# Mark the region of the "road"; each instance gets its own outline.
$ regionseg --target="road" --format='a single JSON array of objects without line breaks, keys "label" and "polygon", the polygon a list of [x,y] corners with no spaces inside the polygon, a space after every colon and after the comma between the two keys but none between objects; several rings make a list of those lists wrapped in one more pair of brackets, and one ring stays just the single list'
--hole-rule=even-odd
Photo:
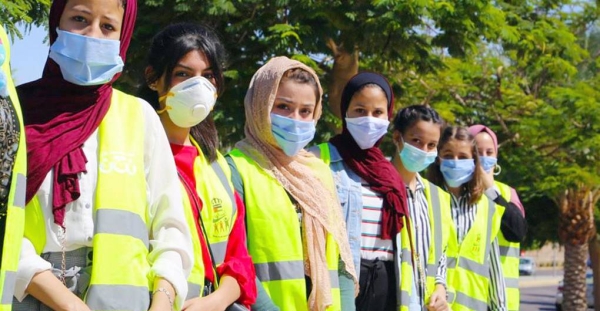
[{"label": "road", "polygon": [[521,289],[521,300],[520,311],[551,311],[555,310],[555,301],[557,289],[557,286],[543,286],[541,287],[526,287]]},{"label": "road", "polygon": [[521,290],[521,300],[520,311],[554,311],[558,284],[558,282],[562,279],[563,271],[561,270],[554,271],[553,270],[537,270],[534,276],[521,276],[519,282]]}]

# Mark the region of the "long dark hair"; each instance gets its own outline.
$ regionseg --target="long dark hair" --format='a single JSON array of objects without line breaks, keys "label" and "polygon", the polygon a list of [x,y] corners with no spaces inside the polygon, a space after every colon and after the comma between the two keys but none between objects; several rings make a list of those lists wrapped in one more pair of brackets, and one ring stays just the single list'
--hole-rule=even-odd
[{"label": "long dark hair", "polygon": [[[147,56],[147,66],[151,67],[152,71],[144,77],[144,82],[140,87],[137,95],[150,103],[156,110],[160,109],[157,91],[150,89],[149,85],[153,84],[163,76],[165,77],[165,86],[167,90],[171,84],[173,70],[181,58],[191,51],[197,50],[203,52],[206,57],[213,72],[219,96],[223,92],[224,86],[225,49],[215,32],[206,26],[192,23],[179,23],[168,26],[160,32],[154,36]],[[190,134],[199,145],[203,153],[210,162],[216,160],[219,144],[218,133],[211,113],[205,120],[190,129]]]},{"label": "long dark hair", "polygon": [[[445,144],[454,139],[455,140],[468,142],[472,146],[471,150],[473,158],[475,162],[475,171],[471,180],[461,186],[461,194],[468,193],[470,194],[469,202],[471,205],[477,203],[481,197],[484,191],[484,187],[482,179],[482,174],[479,168],[480,162],[476,143],[474,138],[465,127],[449,126],[443,130],[440,141],[438,145],[438,152],[442,150]],[[440,168],[441,160],[439,159],[433,163],[427,173],[427,179],[440,187],[444,187],[445,181]]]}]

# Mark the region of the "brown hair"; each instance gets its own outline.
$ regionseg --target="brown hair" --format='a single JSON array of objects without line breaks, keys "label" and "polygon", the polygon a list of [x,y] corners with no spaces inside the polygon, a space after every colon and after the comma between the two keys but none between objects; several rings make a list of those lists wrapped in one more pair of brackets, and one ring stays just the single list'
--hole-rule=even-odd
[{"label": "brown hair", "polygon": [[[438,147],[438,152],[442,150],[446,143],[452,140],[464,141],[470,143],[472,147],[471,150],[472,156],[474,160],[476,169],[473,174],[473,178],[469,182],[462,185],[461,190],[461,195],[465,193],[469,193],[469,202],[471,205],[477,203],[480,199],[485,189],[484,188],[481,172],[479,168],[480,162],[476,143],[474,138],[465,127],[449,126],[443,130]],[[441,187],[445,184],[445,181],[442,173],[440,169],[440,158],[428,169],[427,176],[428,180]]]},{"label": "brown hair", "polygon": [[295,68],[286,71],[281,78],[280,85],[285,81],[291,81],[302,84],[307,84],[313,87],[315,94],[317,98],[317,104],[319,100],[319,86],[313,75],[307,71],[301,68]]}]

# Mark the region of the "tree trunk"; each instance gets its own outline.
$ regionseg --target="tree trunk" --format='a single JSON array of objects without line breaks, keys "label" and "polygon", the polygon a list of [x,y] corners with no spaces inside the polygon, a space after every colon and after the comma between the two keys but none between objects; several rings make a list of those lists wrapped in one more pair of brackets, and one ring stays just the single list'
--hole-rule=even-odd
[{"label": "tree trunk", "polygon": [[596,233],[590,241],[589,246],[589,250],[591,262],[593,273],[593,280],[594,288],[593,292],[594,302],[599,302],[594,304],[594,311],[600,311],[600,242]]},{"label": "tree trunk", "polygon": [[341,119],[341,98],[343,90],[346,84],[352,77],[358,73],[359,59],[359,53],[353,48],[350,50],[345,49],[343,46],[336,43],[331,39],[329,39],[327,45],[330,49],[334,57],[334,63],[330,77],[328,95],[330,109],[335,116]]},{"label": "tree trunk", "polygon": [[588,243],[590,239],[595,232],[593,214],[593,209],[595,202],[595,192],[583,186],[578,189],[567,189],[559,199],[560,207],[559,236],[565,247],[563,302],[563,309],[571,311],[587,311],[586,290],[586,260],[589,253]]},{"label": "tree trunk", "polygon": [[585,276],[586,272],[586,267],[585,263],[588,253],[588,244],[579,245],[565,244],[565,251],[564,274],[563,301],[563,310],[576,311],[587,311],[586,290],[586,280]]}]

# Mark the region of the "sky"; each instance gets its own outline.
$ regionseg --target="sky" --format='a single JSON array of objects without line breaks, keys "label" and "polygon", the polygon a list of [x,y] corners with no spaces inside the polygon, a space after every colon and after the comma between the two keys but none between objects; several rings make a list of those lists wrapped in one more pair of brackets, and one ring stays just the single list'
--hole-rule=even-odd
[{"label": "sky", "polygon": [[48,53],[48,43],[43,43],[47,35],[47,31],[42,27],[36,28],[32,28],[30,32],[26,33],[23,27],[18,27],[22,34],[24,34],[23,39],[15,37],[13,42],[11,39],[11,66],[14,80],[16,85],[18,85],[35,80],[41,77],[42,72]]}]

